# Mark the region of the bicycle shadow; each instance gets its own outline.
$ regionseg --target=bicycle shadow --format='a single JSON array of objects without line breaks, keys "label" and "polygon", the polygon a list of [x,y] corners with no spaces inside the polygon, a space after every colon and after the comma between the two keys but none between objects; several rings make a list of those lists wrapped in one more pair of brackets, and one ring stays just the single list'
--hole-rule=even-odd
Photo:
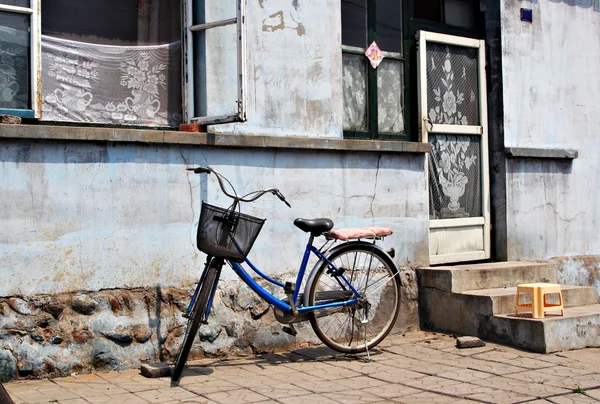
[{"label": "bicycle shadow", "polygon": [[326,363],[337,362],[368,362],[371,360],[377,360],[384,352],[376,348],[369,351],[370,359],[366,353],[356,354],[348,354],[340,353],[324,346],[302,348],[287,352],[274,352],[259,354],[253,356],[247,357],[215,358],[211,361],[196,364],[192,363],[187,363],[187,370],[193,372],[197,375],[204,375],[208,376],[214,372],[213,368],[221,367],[258,367],[264,369],[274,366],[281,365],[305,362],[322,362]]}]

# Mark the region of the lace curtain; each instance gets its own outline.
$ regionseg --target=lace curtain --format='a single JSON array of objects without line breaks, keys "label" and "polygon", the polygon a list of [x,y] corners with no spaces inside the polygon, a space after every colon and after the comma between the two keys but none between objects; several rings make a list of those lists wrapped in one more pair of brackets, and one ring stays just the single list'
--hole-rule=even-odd
[{"label": "lace curtain", "polygon": [[120,46],[100,45],[55,38],[44,35],[42,39],[42,66],[43,120],[58,121],[163,126],[177,126],[181,121],[181,82],[180,41],[167,45],[145,46]]}]

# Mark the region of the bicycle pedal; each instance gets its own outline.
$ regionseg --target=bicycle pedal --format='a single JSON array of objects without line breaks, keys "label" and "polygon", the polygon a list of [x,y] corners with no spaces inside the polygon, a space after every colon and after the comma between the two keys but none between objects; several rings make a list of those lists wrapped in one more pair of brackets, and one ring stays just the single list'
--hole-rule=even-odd
[{"label": "bicycle pedal", "polygon": [[292,324],[289,324],[289,326],[285,326],[282,328],[284,332],[290,335],[295,337],[297,334],[297,332],[295,328]]}]

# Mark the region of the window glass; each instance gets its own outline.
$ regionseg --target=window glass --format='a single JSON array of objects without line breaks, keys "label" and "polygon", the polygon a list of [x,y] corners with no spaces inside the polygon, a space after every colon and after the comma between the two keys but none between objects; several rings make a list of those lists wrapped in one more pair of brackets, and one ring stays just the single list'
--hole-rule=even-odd
[{"label": "window glass", "polygon": [[7,5],[24,7],[29,8],[30,6],[30,0],[0,0],[0,4],[3,5]]},{"label": "window glass", "polygon": [[344,110],[343,127],[345,131],[362,132],[367,132],[367,60],[364,55],[343,54],[342,60],[343,64],[343,88]]},{"label": "window glass", "polygon": [[160,0],[44,0],[42,11],[42,34],[64,39],[109,45],[155,45],[169,43],[180,40],[181,36],[180,7],[178,1]]},{"label": "window glass", "polygon": [[438,22],[442,22],[442,7],[441,0],[416,0],[414,3],[414,10],[415,18],[429,21]]},{"label": "window glass", "polygon": [[479,10],[479,1],[475,0],[417,0],[414,6],[415,18],[424,20],[452,25],[474,30],[476,26],[475,21],[477,13]]},{"label": "window glass", "polygon": [[403,105],[402,99],[403,85],[402,81],[403,71],[403,61],[385,58],[377,68],[378,106],[378,133],[399,134],[404,132]]},{"label": "window glass", "polygon": [[30,109],[30,71],[29,67],[30,53],[30,17],[27,15],[14,13],[0,12],[0,108],[17,109]]},{"label": "window glass", "polygon": [[367,34],[367,11],[366,0],[341,0],[342,26],[342,44],[345,45],[366,48]]},{"label": "window glass", "polygon": [[402,52],[402,5],[400,0],[379,0],[377,3],[377,24],[376,31],[377,43],[380,48],[385,51],[396,52]]},{"label": "window glass", "polygon": [[445,22],[448,24],[468,28],[475,28],[475,17],[474,2],[469,0],[445,0],[445,7],[444,11],[445,17]]},{"label": "window glass", "polygon": [[182,120],[181,92],[181,9],[179,1],[163,0],[44,0],[42,11],[42,36],[41,40],[42,56],[42,119],[52,121],[79,122],[131,125],[158,126],[177,126]]}]

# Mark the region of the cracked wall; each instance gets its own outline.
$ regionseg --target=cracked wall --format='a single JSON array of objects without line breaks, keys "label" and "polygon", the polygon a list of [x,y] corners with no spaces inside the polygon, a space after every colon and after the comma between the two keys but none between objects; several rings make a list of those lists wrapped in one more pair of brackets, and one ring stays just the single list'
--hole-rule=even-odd
[{"label": "cracked wall", "polygon": [[414,266],[428,262],[427,252],[422,248],[427,239],[427,199],[423,169],[424,155],[338,152],[255,150],[103,143],[31,142],[14,140],[3,142],[0,148],[0,266],[3,281],[0,285],[0,296],[24,295],[115,288],[147,287],[154,285],[185,285],[193,281],[204,261],[204,256],[195,247],[195,235],[201,199],[218,206],[229,206],[229,199],[223,195],[213,177],[192,175],[185,171],[188,164],[211,165],[228,177],[239,192],[275,186],[280,188],[293,206],[290,210],[276,198],[265,197],[242,208],[247,213],[267,219],[251,255],[265,271],[279,275],[297,271],[307,235],[293,226],[293,220],[299,217],[331,217],[338,227],[386,226],[394,228],[394,234],[382,242],[385,248],[395,247],[397,263],[401,266]]},{"label": "cracked wall", "polygon": [[[507,239],[508,259],[546,259],[562,256],[600,254],[600,237],[597,230],[600,213],[600,204],[594,202],[600,198],[600,185],[597,174],[600,170],[600,163],[596,156],[598,147],[597,134],[600,124],[600,118],[597,112],[600,107],[600,83],[597,79],[597,62],[600,58],[600,13],[593,1],[571,2],[543,1],[539,2],[523,1],[507,2],[502,3],[502,50],[505,147],[555,148],[576,149],[580,156],[575,160],[529,159],[507,159]],[[533,24],[522,22],[519,18],[520,7],[533,9]]]}]

